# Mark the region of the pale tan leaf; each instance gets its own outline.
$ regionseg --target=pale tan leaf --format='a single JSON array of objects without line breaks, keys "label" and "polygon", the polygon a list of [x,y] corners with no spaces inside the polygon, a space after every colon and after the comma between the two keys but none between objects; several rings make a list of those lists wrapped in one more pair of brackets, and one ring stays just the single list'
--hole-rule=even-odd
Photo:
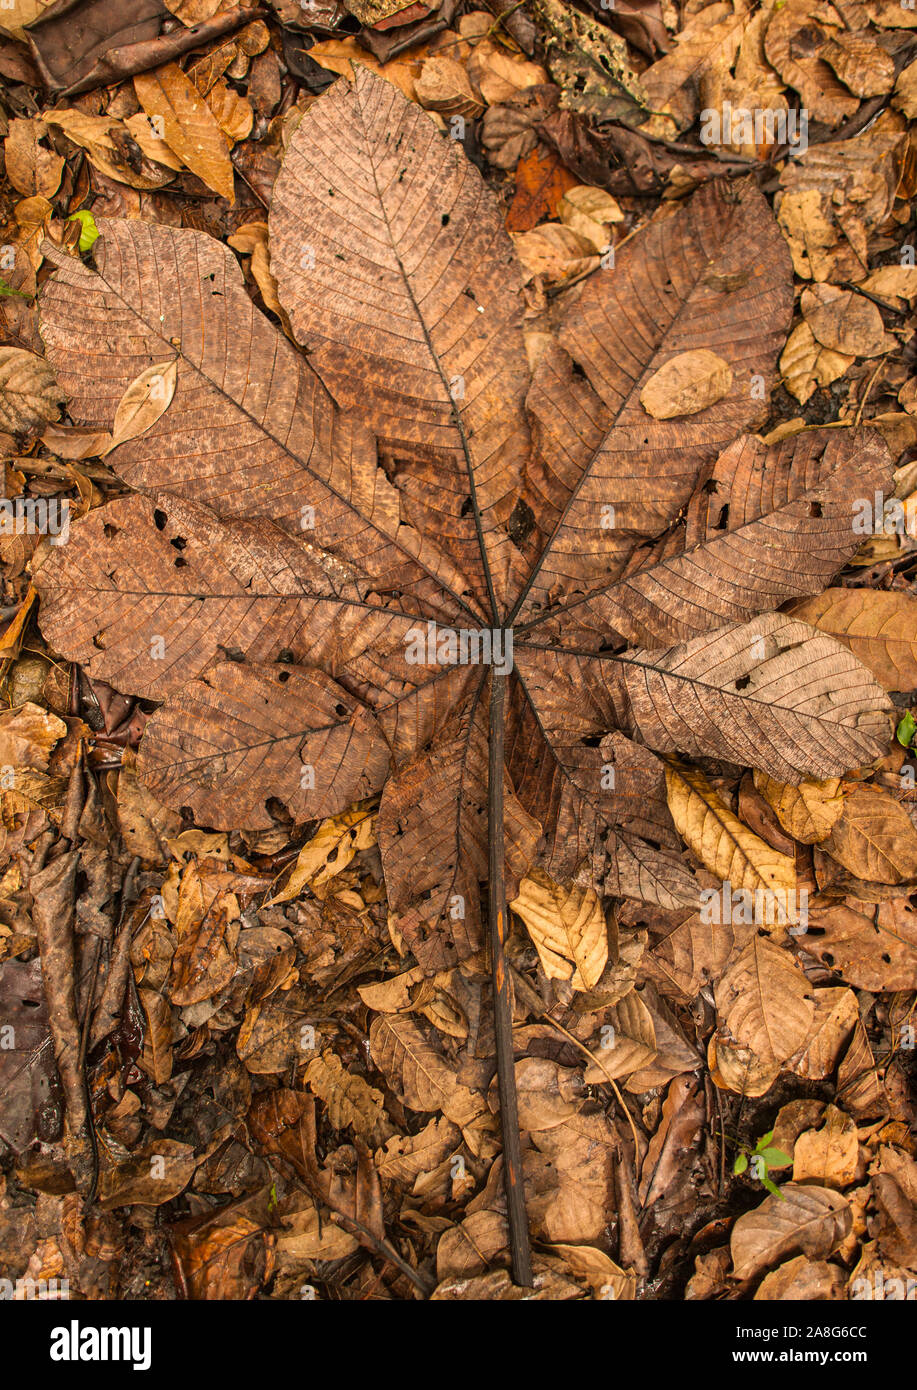
[{"label": "pale tan leaf", "polygon": [[446,56],[433,56],[424,60],[420,74],[415,83],[416,99],[424,109],[439,112],[448,118],[458,114],[468,119],[476,119],[484,113],[485,105],[473,92],[465,67],[453,58]]},{"label": "pale tan leaf", "polygon": [[640,400],[643,407],[653,418],[665,420],[698,413],[727,395],[732,385],[732,371],[725,359],[706,349],[698,349],[678,354],[667,362],[652,375],[641,390]]},{"label": "pale tan leaf", "polygon": [[888,690],[910,690],[917,687],[917,598],[898,590],[828,588],[823,593],[796,604],[792,610],[794,616],[829,634],[846,645]]},{"label": "pale tan leaf", "polygon": [[102,458],[120,445],[145,433],[162,415],[168,408],[174,396],[177,382],[177,362],[173,360],[156,364],[148,368],[129,385],[116,410],[111,437],[102,451]]},{"label": "pale tan leaf", "polygon": [[348,79],[352,79],[356,63],[392,83],[410,102],[416,100],[415,84],[421,66],[407,58],[381,63],[352,37],[342,39],[327,39],[314,44],[309,50],[309,57],[321,66]]},{"label": "pale tan leaf", "polygon": [[877,1070],[874,1056],[862,1020],[858,1018],[850,1045],[838,1069],[836,1094],[838,1102],[857,1119],[864,1119],[887,1113],[888,1098]]},{"label": "pale tan leaf", "polygon": [[601,901],[592,889],[558,884],[540,870],[521,881],[518,896],[508,904],[524,922],[537,950],[547,978],[569,979],[574,989],[590,989],[602,975],[608,956],[608,937]]},{"label": "pale tan leaf", "polygon": [[754,1301],[836,1301],[844,1299],[845,1273],[840,1267],[823,1260],[811,1260],[801,1254],[766,1275],[754,1295]]},{"label": "pale tan leaf", "polygon": [[572,227],[556,222],[546,222],[529,231],[512,234],[516,252],[524,269],[526,282],[540,275],[547,284],[556,285],[571,283],[598,268],[600,260],[594,243]]},{"label": "pale tan leaf", "polygon": [[211,18],[223,7],[227,7],[228,0],[163,0],[166,9],[180,19],[182,23],[190,27],[203,22]]},{"label": "pale tan leaf", "polygon": [[[814,992],[815,1011],[810,1032],[799,1051],[785,1061],[784,1066],[800,1077],[822,1079],[835,1070],[842,1050],[850,1038],[858,1018],[857,999],[852,990],[845,988],[820,988]],[[806,938],[796,938],[802,942]]]},{"label": "pale tan leaf", "polygon": [[632,991],[616,1005],[607,1011],[607,1026],[603,1025],[601,1041],[592,1053],[593,1061],[586,1066],[585,1081],[590,1084],[603,1084],[631,1074],[651,1062],[656,1054],[656,1033],[651,1013],[636,992]]},{"label": "pale tan leaf", "polygon": [[207,94],[206,101],[225,136],[234,144],[246,139],[251,133],[254,121],[254,111],[247,99],[226,83],[223,79],[219,79]]},{"label": "pale tan leaf", "polygon": [[24,38],[26,33],[26,27],[32,24],[49,6],[53,4],[56,0],[10,0],[3,12],[3,26],[9,30],[13,37],[20,39]]},{"label": "pale tan leaf", "polygon": [[858,97],[873,97],[888,94],[895,84],[895,63],[893,57],[880,46],[875,35],[841,30],[832,34],[831,38],[819,49],[819,57],[825,60],[849,90]]},{"label": "pale tan leaf", "polygon": [[856,1126],[853,1120],[834,1106],[828,1105],[821,1129],[807,1130],[796,1139],[793,1155],[793,1183],[814,1183],[823,1187],[841,1189],[852,1184],[856,1173],[859,1150]]}]

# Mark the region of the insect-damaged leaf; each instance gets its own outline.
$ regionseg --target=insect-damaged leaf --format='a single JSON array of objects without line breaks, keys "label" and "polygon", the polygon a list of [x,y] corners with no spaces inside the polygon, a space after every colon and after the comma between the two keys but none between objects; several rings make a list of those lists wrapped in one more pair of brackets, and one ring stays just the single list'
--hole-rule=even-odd
[{"label": "insect-damaged leaf", "polygon": [[[93,268],[49,250],[59,269],[42,294],[42,332],[75,420],[104,431],[131,381],[158,363],[175,360],[175,398],[140,438],[114,447],[109,463],[139,493],[95,510],[38,570],[45,634],[59,652],[120,689],[166,702],[149,723],[138,765],[159,798],[221,826],[269,826],[276,800],[300,820],[328,816],[381,789],[377,830],[394,924],[429,973],[477,949],[487,856],[488,701],[502,675],[481,645],[496,630],[509,679],[503,819],[510,893],[536,859],[558,881],[583,872],[614,894],[630,894],[670,908],[699,906],[699,891],[665,800],[663,754],[711,756],[758,768],[783,784],[836,776],[881,754],[890,728],[889,701],[852,655],[833,638],[769,610],[820,589],[853,553],[852,496],[888,485],[889,459],[882,441],[866,433],[812,432],[770,447],[741,432],[758,422],[792,310],[789,253],[764,200],[751,184],[708,186],[627,241],[614,267],[590,279],[530,378],[522,334],[520,278],[496,202],[458,148],[390,84],[361,68],[313,104],[290,142],[270,213],[270,256],[280,302],[309,360],[253,307],[233,255],[203,232],[101,218]],[[690,417],[655,421],[639,403],[646,381],[677,354],[701,348],[724,359],[733,378],[726,396]],[[105,352],[81,355],[88,325],[104,330]]]}]

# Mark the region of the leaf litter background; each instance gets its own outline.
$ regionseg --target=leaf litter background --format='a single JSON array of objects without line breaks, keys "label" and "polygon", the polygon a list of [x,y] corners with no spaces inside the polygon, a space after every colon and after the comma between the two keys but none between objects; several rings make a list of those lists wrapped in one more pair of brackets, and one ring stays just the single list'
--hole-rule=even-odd
[{"label": "leaf litter background", "polygon": [[[518,611],[505,781],[516,1072],[538,1297],[834,1299],[915,1272],[913,1041],[917,835],[908,709],[917,681],[912,533],[855,534],[852,502],[917,492],[917,402],[912,371],[915,13],[889,3],[763,7],[620,3],[612,12],[539,0],[504,15],[454,5],[126,4],[14,2],[0,42],[5,150],[0,410],[7,498],[70,500],[70,540],[4,535],[1,960],[2,1275],[69,1279],[75,1297],[386,1299],[511,1297],[479,880],[486,875],[486,668],[406,665],[404,632],[417,622],[487,626],[490,606]],[[700,143],[699,111],[723,105],[810,112],[808,153]],[[806,927],[702,920],[699,893],[721,884],[809,893]],[[763,1140],[776,1150],[772,1193],[739,1161]]]}]

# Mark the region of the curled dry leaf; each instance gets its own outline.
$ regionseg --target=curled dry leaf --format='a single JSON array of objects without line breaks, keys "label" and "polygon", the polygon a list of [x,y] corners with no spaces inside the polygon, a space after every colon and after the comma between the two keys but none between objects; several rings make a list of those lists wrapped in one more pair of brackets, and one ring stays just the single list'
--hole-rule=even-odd
[{"label": "curled dry leaf", "polygon": [[374,817],[361,808],[352,808],[323,822],[315,833],[299,851],[296,862],[280,888],[269,898],[269,905],[291,901],[300,895],[307,886],[316,897],[324,897],[331,880],[345,869],[359,851],[370,848],[375,842]]},{"label": "curled dry leaf", "polygon": [[765,798],[782,826],[791,837],[805,844],[817,844],[827,839],[844,809],[844,798],[840,791],[841,785],[840,779],[830,779],[826,781],[805,780],[794,786],[776,782],[757,770],[754,774],[754,785]]},{"label": "curled dry leaf", "polygon": [[0,765],[12,768],[31,768],[43,772],[47,771],[50,754],[57,743],[66,736],[67,726],[60,718],[30,701],[17,708],[0,711]]},{"label": "curled dry leaf", "polygon": [[608,958],[608,936],[602,904],[597,894],[590,888],[559,885],[540,871],[522,880],[518,895],[509,905],[523,921],[536,947],[547,978],[570,979],[573,989],[591,989],[603,973]]},{"label": "curled dry leaf", "polygon": [[782,79],[798,93],[803,107],[809,111],[811,118],[834,128],[857,112],[859,101],[837,78],[828,63],[819,55],[829,36],[819,25],[819,21],[837,27],[837,15],[831,6],[823,3],[810,4],[808,0],[791,0],[788,4],[773,13],[765,34],[764,49],[768,61],[776,70]]},{"label": "curled dry leaf", "polygon": [[465,67],[453,58],[442,56],[434,56],[424,60],[419,77],[414,84],[416,99],[424,109],[436,111],[448,117],[460,115],[468,119],[477,119],[484,112],[485,102],[480,100],[473,90]]},{"label": "curled dry leaf", "polygon": [[[368,1085],[362,1077],[347,1071],[335,1053],[326,1051],[313,1059],[306,1068],[305,1083],[325,1104],[330,1123],[338,1130],[348,1126],[366,1143],[376,1149],[391,1139],[395,1132],[385,1112],[382,1093]],[[377,1164],[382,1173],[382,1166]]]},{"label": "curled dry leaf", "polygon": [[793,1182],[819,1185],[827,1188],[842,1189],[853,1182],[857,1169],[859,1150],[856,1126],[852,1118],[830,1104],[826,1109],[821,1128],[804,1131],[796,1140],[793,1155]]},{"label": "curled dry leaf", "polygon": [[25,197],[40,196],[51,199],[59,188],[65,161],[63,157],[42,146],[39,140],[48,133],[37,121],[15,118],[10,123],[4,146],[4,154],[6,174],[13,187]]},{"label": "curled dry leaf", "polygon": [[874,35],[841,30],[834,33],[819,51],[819,56],[829,65],[844,84],[855,95],[863,98],[885,95],[891,91],[895,83],[895,63],[893,57],[880,46]]},{"label": "curled dry leaf", "polygon": [[440,1111],[454,1123],[463,1126],[483,1109],[483,1101],[467,1088],[458,1084],[454,1072],[440,1052],[430,1043],[414,1019],[400,1015],[382,1015],[374,1019],[370,1029],[369,1044],[373,1060],[403,1103],[411,1109],[421,1111]]},{"label": "curled dry leaf", "polygon": [[526,272],[525,278],[527,282],[539,275],[550,286],[574,283],[599,267],[600,257],[593,242],[566,224],[548,222],[525,232],[512,234],[516,252]]},{"label": "curled dry leaf", "polygon": [[780,1063],[762,1060],[751,1048],[732,1040],[724,1030],[712,1034],[708,1045],[707,1060],[711,1077],[718,1088],[731,1091],[744,1097],[755,1098],[766,1094],[774,1083],[781,1070]]},{"label": "curled dry leaf", "polygon": [[720,400],[729,393],[733,380],[731,368],[725,360],[705,348],[681,353],[672,358],[650,377],[640,393],[642,407],[656,419],[668,420],[679,416],[695,414]]},{"label": "curled dry leaf", "polygon": [[821,284],[804,291],[801,300],[802,313],[817,343],[838,355],[856,357],[872,357],[886,351],[890,345],[878,307],[868,298],[850,291],[842,291],[833,286]]},{"label": "curled dry leaf", "polygon": [[13,432],[39,428],[58,415],[60,404],[65,398],[56,381],[54,369],[48,361],[24,349],[5,346],[0,348],[0,428]]},{"label": "curled dry leaf", "polygon": [[817,388],[826,386],[843,376],[855,360],[854,356],[840,353],[825,347],[816,340],[809,324],[804,321],[794,329],[789,338],[780,359],[780,369],[787,389],[801,404],[805,404]]}]

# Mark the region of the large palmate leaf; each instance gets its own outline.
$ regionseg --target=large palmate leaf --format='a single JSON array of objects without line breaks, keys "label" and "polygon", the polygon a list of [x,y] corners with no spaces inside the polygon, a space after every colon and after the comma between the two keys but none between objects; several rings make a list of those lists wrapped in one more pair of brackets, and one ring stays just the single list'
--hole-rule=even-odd
[{"label": "large palmate leaf", "polygon": [[[778,608],[821,591],[855,551],[854,500],[892,487],[886,445],[866,431],[809,431],[768,447],[755,435],[792,306],[789,254],[764,199],[751,184],[709,185],[628,240],[615,265],[598,271],[570,301],[531,375],[523,339],[520,280],[495,200],[458,147],[388,83],[361,68],[311,105],[290,141],[270,212],[271,265],[297,346],[253,307],[232,254],[203,232],[101,218],[94,267],[49,250],[59,268],[41,295],[41,332],[75,420],[106,431],[128,386],[153,365],[176,362],[175,398],[146,431],[108,456],[133,493],[91,513],[36,571],[44,633],[57,651],[121,690],[159,702],[141,742],[137,770],[161,800],[221,829],[270,827],[278,817],[311,822],[379,793],[378,832],[393,931],[429,975],[479,953],[487,884],[504,1143],[514,1126],[510,973],[503,956],[507,897],[530,868],[668,908],[697,909],[701,892],[684,839],[716,873],[728,857],[703,828],[720,803],[686,760],[718,759],[785,786],[838,776],[883,754],[891,728],[891,702],[846,644]],[[693,414],[656,420],[640,402],[648,380],[680,354],[700,349],[727,363],[725,395]],[[507,1159],[510,1225],[518,1241],[519,1155]]]}]

